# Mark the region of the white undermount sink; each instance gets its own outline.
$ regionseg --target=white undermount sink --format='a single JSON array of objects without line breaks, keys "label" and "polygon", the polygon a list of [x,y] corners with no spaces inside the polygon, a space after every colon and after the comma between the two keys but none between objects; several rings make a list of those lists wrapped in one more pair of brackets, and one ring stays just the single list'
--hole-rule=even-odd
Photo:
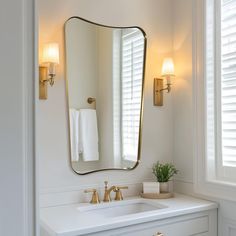
[{"label": "white undermount sink", "polygon": [[85,206],[77,207],[78,211],[94,215],[99,215],[103,217],[116,217],[145,212],[151,211],[155,211],[160,209],[167,208],[167,206],[166,206],[143,199],[135,199],[131,200],[126,200],[114,202],[96,204],[96,205]]}]

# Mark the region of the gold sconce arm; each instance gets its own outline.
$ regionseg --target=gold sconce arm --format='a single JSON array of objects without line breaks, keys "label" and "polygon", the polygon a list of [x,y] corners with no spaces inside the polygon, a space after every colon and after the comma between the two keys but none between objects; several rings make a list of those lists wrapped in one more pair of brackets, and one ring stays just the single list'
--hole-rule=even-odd
[{"label": "gold sconce arm", "polygon": [[167,84],[167,87],[159,90],[156,90],[156,92],[161,92],[167,90],[167,92],[168,94],[171,90],[171,84]]},{"label": "gold sconce arm", "polygon": [[52,87],[54,84],[54,82],[55,74],[48,74],[48,67],[44,66],[40,66],[39,69],[39,99],[45,99],[43,100],[47,99],[47,83],[49,83]]},{"label": "gold sconce arm", "polygon": [[154,78],[153,95],[153,102],[155,106],[163,106],[163,91],[165,91],[166,90],[168,94],[171,90],[171,83],[167,83],[167,87],[163,88],[163,79],[158,78]]}]

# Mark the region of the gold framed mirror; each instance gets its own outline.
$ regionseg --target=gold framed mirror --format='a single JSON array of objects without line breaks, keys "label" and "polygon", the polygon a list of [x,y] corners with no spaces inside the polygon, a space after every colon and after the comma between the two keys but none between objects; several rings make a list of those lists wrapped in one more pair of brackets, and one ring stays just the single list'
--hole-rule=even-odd
[{"label": "gold framed mirror", "polygon": [[137,167],[140,161],[142,129],[143,100],[146,50],[146,33],[139,27],[117,27],[107,26],[96,23],[77,17],[72,17],[65,22],[66,80],[67,82],[68,118],[70,151],[70,163],[75,173],[83,175],[94,172],[108,170],[131,170]]}]

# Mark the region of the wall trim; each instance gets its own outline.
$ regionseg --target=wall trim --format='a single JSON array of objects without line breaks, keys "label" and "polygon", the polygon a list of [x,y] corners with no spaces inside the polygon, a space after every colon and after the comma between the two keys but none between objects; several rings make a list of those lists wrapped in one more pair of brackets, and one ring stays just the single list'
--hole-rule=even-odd
[{"label": "wall trim", "polygon": [[36,188],[37,186],[35,180],[35,144],[34,139],[35,135],[34,128],[34,88],[35,56],[34,52],[35,48],[34,35],[34,4],[35,4],[34,0],[22,0],[22,29],[23,33],[22,56],[22,108],[23,112],[22,135],[22,156],[23,186],[24,190],[23,207],[24,211],[23,215],[23,235],[26,236],[38,235],[37,231],[36,220]]}]

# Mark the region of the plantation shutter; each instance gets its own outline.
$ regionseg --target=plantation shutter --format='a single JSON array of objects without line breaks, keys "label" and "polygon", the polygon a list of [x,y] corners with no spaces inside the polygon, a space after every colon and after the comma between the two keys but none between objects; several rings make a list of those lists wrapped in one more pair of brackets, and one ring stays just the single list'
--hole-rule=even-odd
[{"label": "plantation shutter", "polygon": [[122,57],[121,59],[122,71],[121,75],[122,79],[121,92],[122,102],[121,106],[122,114],[122,155],[125,160],[137,161],[138,142],[139,136],[139,128],[141,103],[142,89],[143,65],[143,59],[144,43],[143,34],[137,29],[128,29],[123,31],[122,38]]},{"label": "plantation shutter", "polygon": [[236,0],[222,0],[221,3],[222,4],[221,9],[221,105],[222,103],[221,111],[222,141],[222,157],[224,165],[235,166],[236,164]]}]

